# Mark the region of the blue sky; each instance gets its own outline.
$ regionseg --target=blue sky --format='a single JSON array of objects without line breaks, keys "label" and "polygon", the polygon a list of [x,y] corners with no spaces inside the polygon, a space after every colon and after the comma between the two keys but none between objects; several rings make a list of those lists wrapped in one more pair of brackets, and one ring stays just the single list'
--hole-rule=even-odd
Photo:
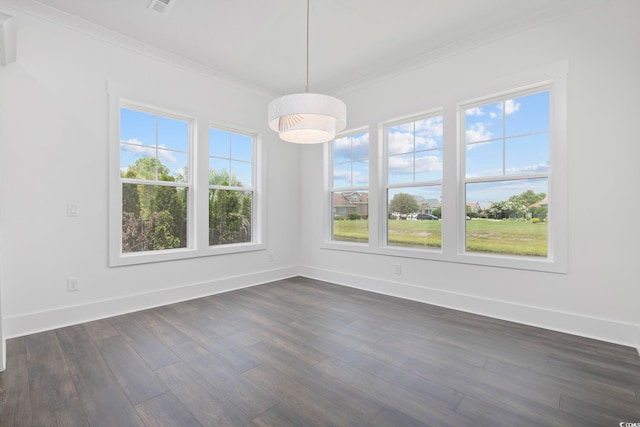
[{"label": "blue sky", "polygon": [[369,179],[369,164],[368,160],[369,140],[369,136],[368,132],[363,132],[348,136],[336,139],[332,142],[333,162],[333,188],[360,187],[367,187]]},{"label": "blue sky", "polygon": [[[526,175],[531,173],[548,172],[550,167],[549,91],[538,93],[477,106],[465,110],[465,174],[468,179],[497,178],[523,175],[523,179],[493,183],[476,183],[467,185],[467,201],[487,205],[491,202],[503,201],[514,195],[530,190],[539,193],[548,193],[548,179],[526,179]],[[443,135],[444,125],[442,115],[424,118],[387,128],[388,158],[388,183],[394,185],[410,184],[417,182],[441,182],[443,175]],[[333,188],[368,187],[369,164],[367,160],[368,150],[368,133],[363,133],[337,139],[333,143]],[[389,190],[389,198],[400,191],[421,196],[426,199],[441,198],[441,185],[399,188]]]},{"label": "blue sky", "polygon": [[[177,177],[184,174],[189,160],[189,122],[161,116],[126,108],[120,108],[120,167],[123,171],[135,163],[137,159],[146,157],[157,158],[163,164],[169,168],[173,176]],[[236,174],[244,186],[252,186],[252,167],[253,149],[251,136],[234,133],[228,131],[210,128],[209,133],[209,162],[210,168],[218,171],[227,170],[232,174]]]},{"label": "blue sky", "polygon": [[[521,97],[478,106],[465,110],[465,174],[468,179],[491,177],[505,177],[517,175],[525,176],[532,173],[548,172],[550,167],[550,129],[549,92],[545,91]],[[479,202],[481,205],[506,200],[510,197],[531,189],[537,193],[548,193],[548,179],[521,179],[512,181],[479,183],[467,184],[467,202]]]},{"label": "blue sky", "polygon": [[388,184],[394,184],[421,182],[436,182],[442,180],[443,170],[443,118],[439,115],[391,127],[387,130],[388,156]]},{"label": "blue sky", "polygon": [[253,140],[251,136],[240,134],[218,129],[209,128],[209,164],[210,170],[215,170],[218,172],[225,170],[238,177],[243,186],[248,187],[252,186],[252,176]]},{"label": "blue sky", "polygon": [[183,174],[188,163],[189,125],[187,121],[173,119],[121,107],[120,114],[120,169],[125,170],[135,163],[137,159],[147,157],[156,158],[170,169],[172,175],[176,177]]}]

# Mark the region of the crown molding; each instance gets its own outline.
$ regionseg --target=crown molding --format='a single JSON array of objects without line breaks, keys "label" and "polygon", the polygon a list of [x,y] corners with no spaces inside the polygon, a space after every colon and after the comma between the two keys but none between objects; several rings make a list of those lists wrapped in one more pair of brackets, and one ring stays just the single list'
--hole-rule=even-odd
[{"label": "crown molding", "polygon": [[132,38],[93,23],[81,18],[65,13],[34,0],[0,0],[0,9],[10,10],[14,15],[25,14],[99,40],[103,42],[123,48],[185,70],[199,74],[223,84],[268,98],[275,96],[272,92],[204,65],[200,63],[162,49],[157,48]]},{"label": "crown molding", "polygon": [[374,86],[388,80],[400,77],[408,73],[485,46],[506,38],[547,25],[565,17],[590,9],[611,0],[559,0],[555,6],[540,10],[535,15],[512,20],[483,31],[438,47],[420,54],[412,58],[392,64],[375,72],[360,77],[344,84],[336,86],[328,85],[326,92],[331,93],[338,97],[347,95],[370,86]]}]

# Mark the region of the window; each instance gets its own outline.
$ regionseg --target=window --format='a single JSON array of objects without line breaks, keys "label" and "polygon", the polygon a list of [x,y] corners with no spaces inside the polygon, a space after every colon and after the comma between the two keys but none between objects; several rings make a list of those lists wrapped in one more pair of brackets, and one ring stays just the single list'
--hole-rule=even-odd
[{"label": "window", "polygon": [[[324,211],[332,217],[325,224],[323,249],[367,253],[380,255],[560,273],[566,273],[568,264],[566,110],[568,63],[560,62],[502,76],[463,82],[453,90],[437,89],[433,99],[440,102],[429,111],[370,125],[380,130],[367,137],[368,152],[377,154],[368,158],[357,153],[356,141],[359,137],[357,132],[343,135],[325,150],[329,186]],[[353,206],[366,191],[368,204],[366,227]],[[368,174],[370,180],[358,180]],[[474,94],[465,99],[460,94]]]},{"label": "window", "polygon": [[125,101],[110,88],[110,262],[110,266],[118,266],[265,249],[261,187],[260,151],[257,134],[247,131],[210,125],[207,117],[195,115],[189,116],[130,101]]},{"label": "window", "polygon": [[209,245],[220,245],[251,242],[252,238],[254,187],[254,138],[250,135],[233,132],[221,129],[209,128]]},{"label": "window", "polygon": [[394,246],[429,249],[440,249],[442,245],[442,231],[440,218],[442,217],[443,145],[443,117],[441,111],[426,115],[386,125],[384,130],[386,153],[386,203],[387,207],[386,234],[387,246]]},{"label": "window", "polygon": [[551,140],[550,87],[540,87],[462,105],[464,159],[464,190],[466,223],[464,237],[464,251],[474,253],[547,258],[549,251],[549,183],[551,171],[550,156]]},{"label": "window", "polygon": [[188,210],[191,185],[189,161],[192,142],[192,125],[190,119],[142,110],[133,106],[121,106],[120,111],[120,176],[122,196],[122,238],[121,243],[122,253],[153,251],[188,247],[189,242],[188,229]]},{"label": "window", "polygon": [[369,132],[354,132],[335,139],[331,144],[331,162],[332,166],[331,193],[331,204],[332,216],[331,239],[335,241],[365,243],[369,242],[369,229],[368,225],[369,209]]}]

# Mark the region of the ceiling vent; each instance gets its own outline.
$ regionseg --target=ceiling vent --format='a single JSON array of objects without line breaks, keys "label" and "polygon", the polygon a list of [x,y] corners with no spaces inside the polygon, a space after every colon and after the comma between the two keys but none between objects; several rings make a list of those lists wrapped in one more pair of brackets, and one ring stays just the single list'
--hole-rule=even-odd
[{"label": "ceiling vent", "polygon": [[164,14],[167,13],[168,9],[174,4],[176,0],[151,0],[147,7],[148,8]]}]

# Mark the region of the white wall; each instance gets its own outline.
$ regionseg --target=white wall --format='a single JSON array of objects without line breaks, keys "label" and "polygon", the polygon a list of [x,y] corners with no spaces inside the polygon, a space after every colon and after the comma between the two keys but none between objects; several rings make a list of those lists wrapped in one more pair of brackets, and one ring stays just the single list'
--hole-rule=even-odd
[{"label": "white wall", "polygon": [[[320,228],[322,205],[322,157],[320,148],[303,151],[302,170],[309,171],[302,180],[301,274],[362,288],[554,329],[640,347],[640,290],[637,265],[640,258],[640,199],[637,187],[640,180],[640,145],[637,128],[640,106],[640,28],[637,24],[640,2],[633,0],[613,0],[602,5],[435,62],[416,67],[401,75],[361,85],[341,95],[348,105],[349,127],[369,126],[374,140],[379,122],[438,107],[443,99],[471,93],[473,89],[537,67],[568,60],[568,196],[569,273],[560,274],[478,266],[320,249],[323,238]],[[402,262],[402,276],[395,275],[393,265]],[[473,97],[491,94],[477,92]]]},{"label": "white wall", "polygon": [[[321,146],[300,148],[282,143],[266,126],[265,113],[269,97],[81,33],[67,17],[63,26],[18,10],[18,62],[0,68],[0,160],[2,299],[5,338],[297,274],[301,274],[377,291],[640,347],[640,292],[637,281],[640,198],[638,194],[640,146],[635,127],[639,114],[640,30],[634,19],[640,15],[640,4],[635,0],[613,0],[598,7],[498,41],[342,94],[349,108],[349,127],[377,126],[378,122],[435,107],[440,98],[465,87],[550,63],[568,60],[570,69],[568,103],[569,273],[557,274],[398,258],[321,249],[322,237],[323,166]],[[143,86],[174,94],[176,105],[207,111],[215,121],[257,130],[262,134],[267,160],[267,251],[108,269],[107,202],[107,79],[128,87]],[[80,292],[66,293],[66,277],[79,276]],[[66,203],[79,202],[81,217],[66,218]],[[394,275],[393,263],[402,262],[403,275]],[[267,252],[275,252],[276,262],[269,262]]]},{"label": "white wall", "polygon": [[[3,292],[2,296],[5,338],[207,294],[296,275],[298,260],[297,242],[298,216],[298,148],[280,141],[266,125],[266,111],[271,95],[242,88],[148,55],[141,54],[72,29],[87,25],[63,17],[64,26],[53,23],[39,15],[18,11],[18,61],[0,69],[0,126],[2,133],[0,152],[0,180],[2,235]],[[116,268],[108,268],[108,115],[107,80],[120,86],[150,93],[162,93],[173,104],[157,106],[182,111],[203,113],[215,122],[260,132],[266,157],[267,229],[267,250],[237,254]],[[79,277],[80,291],[66,292],[66,279],[71,276]],[[80,217],[66,217],[66,204],[79,203]],[[268,252],[274,252],[275,261],[269,262]]]}]

